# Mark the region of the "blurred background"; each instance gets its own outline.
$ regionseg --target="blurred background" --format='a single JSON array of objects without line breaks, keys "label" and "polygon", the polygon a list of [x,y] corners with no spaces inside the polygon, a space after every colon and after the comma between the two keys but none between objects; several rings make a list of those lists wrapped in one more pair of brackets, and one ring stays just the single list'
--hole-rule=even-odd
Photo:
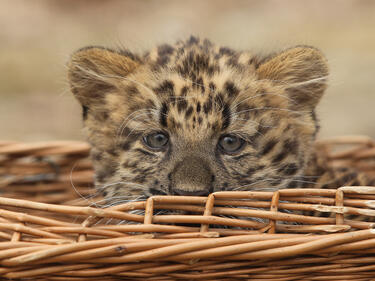
[{"label": "blurred background", "polygon": [[70,92],[66,79],[65,63],[73,51],[85,45],[124,46],[140,53],[158,43],[173,42],[193,34],[208,38],[218,44],[265,53],[298,44],[308,44],[320,48],[327,56],[331,66],[330,86],[318,109],[322,127],[321,137],[349,134],[363,134],[375,137],[375,1],[367,0],[326,1],[288,0],[284,1],[270,0],[263,1],[225,0],[188,1],[162,0],[135,0],[131,1],[109,0],[0,0],[0,140],[38,141],[51,140],[82,140],[80,108]]}]

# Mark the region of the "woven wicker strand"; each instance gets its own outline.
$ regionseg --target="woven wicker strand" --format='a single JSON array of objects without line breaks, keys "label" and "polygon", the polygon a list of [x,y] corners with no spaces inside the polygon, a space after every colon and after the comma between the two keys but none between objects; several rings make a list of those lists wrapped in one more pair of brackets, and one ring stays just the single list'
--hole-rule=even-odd
[{"label": "woven wicker strand", "polygon": [[[374,228],[375,206],[375,186],[342,187],[336,190],[322,189],[286,189],[273,192],[216,192],[207,197],[171,196],[153,196],[146,201],[134,202],[103,208],[104,201],[94,190],[92,182],[93,172],[88,156],[89,147],[86,143],[74,142],[49,142],[29,144],[13,142],[0,142],[0,241],[0,280],[22,280],[29,279],[50,281],[55,280],[73,281],[86,280],[197,280],[375,280],[375,232]],[[375,142],[368,137],[350,136],[319,141],[316,145],[331,167],[352,167],[367,173],[370,177],[375,175]],[[310,216],[301,212],[322,212],[330,216]],[[158,210],[170,210],[174,212],[168,215],[159,215]],[[349,215],[361,216],[369,219],[348,219]]]}]

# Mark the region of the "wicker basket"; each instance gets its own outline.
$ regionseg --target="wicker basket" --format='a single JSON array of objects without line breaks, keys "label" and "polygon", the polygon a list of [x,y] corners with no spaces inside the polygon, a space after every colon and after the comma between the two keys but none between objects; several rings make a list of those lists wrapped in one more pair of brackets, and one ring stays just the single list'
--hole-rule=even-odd
[{"label": "wicker basket", "polygon": [[[336,190],[302,189],[286,189],[275,192],[217,192],[206,197],[156,196],[141,202],[135,202],[103,208],[103,201],[92,188],[92,169],[87,156],[89,149],[87,144],[79,142],[52,142],[31,144],[0,142],[0,254],[0,276],[5,280],[132,280],[277,280],[375,280],[375,231],[371,222],[344,219],[345,214],[375,217],[375,187],[343,187]],[[375,177],[375,142],[369,138],[352,136],[316,142],[331,166],[352,166]],[[189,215],[158,215],[160,209],[188,211]],[[317,217],[301,215],[301,211],[317,211],[335,215]]]}]

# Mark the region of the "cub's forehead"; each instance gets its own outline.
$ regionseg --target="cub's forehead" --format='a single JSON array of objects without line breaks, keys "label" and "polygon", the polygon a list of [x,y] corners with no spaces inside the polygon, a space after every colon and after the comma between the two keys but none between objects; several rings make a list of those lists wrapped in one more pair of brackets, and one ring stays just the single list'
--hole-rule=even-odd
[{"label": "cub's forehead", "polygon": [[[187,76],[171,67],[148,72],[146,77],[144,70],[140,78],[134,76],[135,81],[140,83],[130,83],[131,87],[126,88],[127,92],[132,92],[131,98],[128,102],[136,102],[136,106],[129,106],[128,115],[134,116],[133,111],[148,109],[152,109],[152,114],[143,114],[138,121],[144,121],[143,124],[138,123],[131,127],[152,130],[161,129],[182,137],[196,139],[208,138],[215,134],[219,134],[233,129],[233,125],[239,128],[247,122],[250,102],[254,107],[265,106],[257,101],[263,100],[260,94],[269,91],[264,83],[258,81],[254,72],[250,70],[236,69],[230,66],[220,67],[220,71],[212,73],[197,70]],[[238,112],[245,112],[239,115]]]},{"label": "cub's forehead", "polygon": [[199,82],[191,83],[182,82],[181,79],[173,79],[163,81],[160,87],[153,89],[158,96],[165,94],[165,90],[169,92],[168,98],[163,100],[160,112],[160,124],[172,131],[182,131],[180,130],[197,131],[211,129],[215,131],[221,129],[228,127],[230,120],[230,112],[231,102],[238,94],[240,90],[232,81],[227,81],[223,86],[212,81],[205,83],[203,79]]},{"label": "cub's forehead", "polygon": [[[131,92],[135,92],[133,88],[137,88],[137,95],[131,95],[132,99],[138,103],[133,109],[152,107],[153,113],[144,118],[152,117],[154,122],[149,122],[155,129],[160,128],[179,135],[184,134],[198,138],[222,132],[233,126],[235,119],[241,117],[237,113],[249,109],[249,100],[255,105],[261,93],[269,91],[263,81],[257,80],[256,69],[257,60],[249,53],[233,51],[227,48],[217,47],[207,41],[197,41],[193,39],[186,42],[180,42],[173,46],[163,45],[156,48],[144,57],[145,67],[130,77],[138,83],[131,83]],[[244,123],[236,120],[237,125]],[[249,116],[243,116],[244,121]],[[129,110],[128,114],[132,114],[132,110]]]},{"label": "cub's forehead", "polygon": [[233,71],[223,72],[211,76],[200,74],[198,81],[192,81],[183,77],[177,73],[168,73],[167,77],[157,81],[152,90],[159,101],[159,116],[158,118],[160,126],[171,132],[182,134],[186,133],[195,138],[205,137],[205,136],[224,131],[229,127],[233,120],[234,112],[238,109],[237,106],[249,95],[255,95],[257,90],[254,84],[253,78],[249,76],[245,78],[239,73]]},{"label": "cub's forehead", "polygon": [[185,78],[189,78],[193,80],[199,80],[199,75],[203,73],[210,76],[216,73],[221,72],[228,68],[233,68],[237,70],[241,69],[246,71],[251,69],[254,70],[258,64],[259,57],[247,51],[238,51],[225,47],[215,45],[208,40],[192,37],[188,40],[184,41],[179,41],[173,45],[165,44],[159,46],[153,49],[144,56],[145,61],[151,63],[154,70],[157,71],[163,68],[170,68]]}]

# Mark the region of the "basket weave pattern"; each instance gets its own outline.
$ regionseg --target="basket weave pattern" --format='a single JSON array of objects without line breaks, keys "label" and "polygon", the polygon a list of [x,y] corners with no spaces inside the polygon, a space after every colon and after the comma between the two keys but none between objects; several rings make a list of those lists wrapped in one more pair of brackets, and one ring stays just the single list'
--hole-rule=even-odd
[{"label": "basket weave pattern", "polygon": [[[0,255],[0,276],[6,279],[21,280],[29,278],[36,280],[99,280],[193,280],[197,279],[212,280],[375,280],[375,233],[372,222],[375,212],[375,187],[342,187],[336,190],[320,189],[288,189],[272,192],[217,192],[206,197],[156,196],[143,201],[102,208],[103,201],[92,188],[92,167],[87,157],[89,149],[88,144],[77,142],[52,142],[32,144],[0,142]],[[318,142],[317,146],[332,167],[354,167],[365,172],[370,176],[375,176],[375,141],[365,137],[344,137]],[[366,221],[346,219],[346,215],[360,215],[370,218]],[[332,215],[316,217],[301,213],[317,211]],[[164,214],[166,210],[172,210],[171,214]]]}]

